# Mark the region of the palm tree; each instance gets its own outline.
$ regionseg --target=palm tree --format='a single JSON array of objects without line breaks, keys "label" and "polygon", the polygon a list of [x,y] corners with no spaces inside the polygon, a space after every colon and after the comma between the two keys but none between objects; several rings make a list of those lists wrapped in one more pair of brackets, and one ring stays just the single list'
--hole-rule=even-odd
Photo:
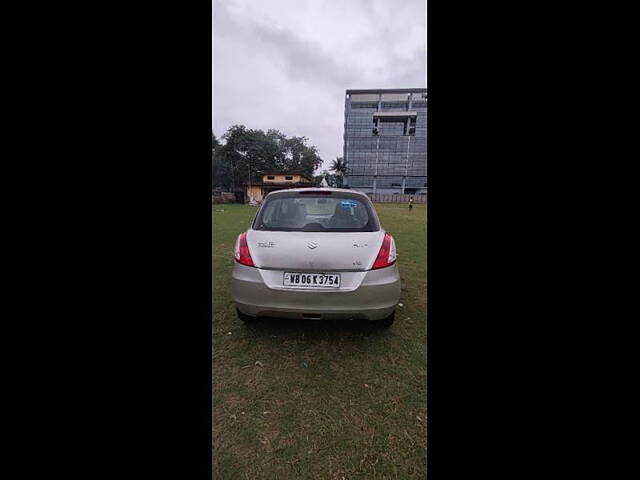
[{"label": "palm tree", "polygon": [[333,159],[331,166],[329,170],[335,172],[335,175],[339,177],[340,181],[340,186],[342,188],[343,178],[348,172],[348,168],[346,163],[342,157],[337,157],[334,161]]}]

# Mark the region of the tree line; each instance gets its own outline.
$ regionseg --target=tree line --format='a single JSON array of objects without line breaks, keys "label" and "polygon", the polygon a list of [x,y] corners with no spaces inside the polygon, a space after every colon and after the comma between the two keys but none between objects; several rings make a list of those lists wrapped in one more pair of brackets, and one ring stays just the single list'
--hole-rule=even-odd
[{"label": "tree line", "polygon": [[[308,144],[308,137],[289,137],[274,128],[266,131],[255,129],[249,129],[242,125],[234,125],[226,131],[220,140],[212,133],[212,184],[214,188],[221,188],[228,191],[234,191],[245,183],[261,181],[261,173],[266,171],[299,172],[307,175],[312,178],[322,178],[313,176],[315,170],[322,165],[323,161],[319,155],[316,147]],[[341,158],[334,160],[331,169],[335,175],[341,177],[346,173],[346,166]]]}]

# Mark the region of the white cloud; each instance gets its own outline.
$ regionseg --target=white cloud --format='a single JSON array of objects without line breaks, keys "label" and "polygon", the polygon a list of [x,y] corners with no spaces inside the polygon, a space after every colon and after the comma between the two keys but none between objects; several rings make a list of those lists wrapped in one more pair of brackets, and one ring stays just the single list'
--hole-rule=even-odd
[{"label": "white cloud", "polygon": [[425,0],[405,0],[398,2],[383,0],[214,0],[214,99],[213,112],[214,132],[220,137],[232,124],[243,124],[250,128],[275,128],[290,136],[307,136],[310,144],[317,146],[327,168],[332,159],[342,155],[344,100],[344,90],[350,88],[425,87]]}]

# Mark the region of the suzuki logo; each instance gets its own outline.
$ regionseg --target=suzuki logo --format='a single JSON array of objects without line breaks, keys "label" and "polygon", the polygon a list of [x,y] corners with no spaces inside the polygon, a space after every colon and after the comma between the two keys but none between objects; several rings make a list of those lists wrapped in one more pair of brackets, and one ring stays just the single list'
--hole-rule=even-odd
[{"label": "suzuki logo", "polygon": [[307,245],[309,249],[313,249],[317,248],[318,245],[317,242],[313,241],[309,241]]}]

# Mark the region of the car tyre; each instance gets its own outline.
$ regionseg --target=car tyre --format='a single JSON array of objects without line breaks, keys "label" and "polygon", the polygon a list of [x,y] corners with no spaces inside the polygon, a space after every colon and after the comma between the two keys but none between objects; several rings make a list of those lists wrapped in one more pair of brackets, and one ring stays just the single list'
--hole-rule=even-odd
[{"label": "car tyre", "polygon": [[383,328],[387,328],[391,326],[394,322],[395,318],[395,311],[394,311],[387,317],[383,319],[379,320],[373,322],[375,325]]},{"label": "car tyre", "polygon": [[246,323],[248,323],[252,322],[256,320],[256,317],[251,316],[243,313],[238,309],[236,308],[237,315],[239,319]]}]

